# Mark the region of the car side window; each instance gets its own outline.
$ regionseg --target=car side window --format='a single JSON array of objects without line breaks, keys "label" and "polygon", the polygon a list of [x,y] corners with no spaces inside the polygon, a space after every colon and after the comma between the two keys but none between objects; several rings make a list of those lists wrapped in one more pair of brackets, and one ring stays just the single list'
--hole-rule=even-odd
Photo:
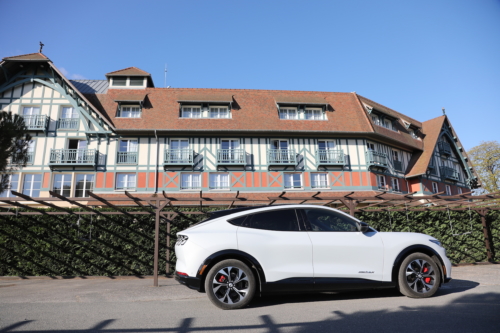
[{"label": "car side window", "polygon": [[295,209],[281,209],[279,210],[267,211],[265,212],[249,215],[241,225],[243,227],[253,228],[258,229],[266,230],[283,231],[299,231],[298,221]]},{"label": "car side window", "polygon": [[305,216],[309,222],[311,226],[312,231],[335,232],[354,232],[358,231],[358,227],[356,221],[342,214],[332,211],[321,209],[304,209],[303,211]]}]

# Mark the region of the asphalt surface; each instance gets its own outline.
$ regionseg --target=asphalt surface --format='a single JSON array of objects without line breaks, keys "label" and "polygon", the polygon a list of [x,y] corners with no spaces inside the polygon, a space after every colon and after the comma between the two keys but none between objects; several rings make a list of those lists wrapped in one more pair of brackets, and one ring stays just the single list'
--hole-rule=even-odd
[{"label": "asphalt surface", "polygon": [[0,332],[22,331],[27,332],[335,332],[500,332],[500,265],[454,267],[452,274],[454,280],[442,287],[434,297],[426,299],[410,299],[390,290],[299,295],[268,296],[256,299],[244,310],[223,311],[213,306],[205,295],[177,284],[174,279],[160,278],[160,288],[152,287],[153,279],[124,278],[26,279],[0,278]]}]

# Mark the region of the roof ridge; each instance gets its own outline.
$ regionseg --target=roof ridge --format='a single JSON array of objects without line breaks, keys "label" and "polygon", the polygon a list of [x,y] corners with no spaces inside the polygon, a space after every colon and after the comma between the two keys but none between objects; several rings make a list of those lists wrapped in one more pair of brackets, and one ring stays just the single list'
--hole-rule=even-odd
[{"label": "roof ridge", "polygon": [[149,75],[151,74],[137,67],[133,66],[132,66],[130,67],[129,67],[118,70],[107,73],[105,75],[113,74],[114,73],[123,71],[131,69],[135,69],[143,72],[148,74]]},{"label": "roof ridge", "polygon": [[337,94],[351,94],[351,92],[341,92],[323,91],[301,90],[286,90],[266,89],[262,89],[240,88],[188,88],[184,87],[180,88],[171,88],[151,87],[146,89],[157,89],[180,90],[214,90],[219,91],[217,90],[236,91],[253,91],[274,92],[278,92],[311,93],[316,93]]},{"label": "roof ridge", "polygon": [[38,52],[34,52],[36,53],[31,53],[19,55],[11,56],[6,57],[2,58],[4,60],[10,58],[14,58],[26,56],[35,55],[39,55],[43,57],[48,60],[50,59],[42,53]]}]

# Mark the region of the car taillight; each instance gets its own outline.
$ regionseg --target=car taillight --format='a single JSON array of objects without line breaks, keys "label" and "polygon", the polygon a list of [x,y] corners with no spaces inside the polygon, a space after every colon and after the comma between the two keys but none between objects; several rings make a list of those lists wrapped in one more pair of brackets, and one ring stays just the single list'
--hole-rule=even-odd
[{"label": "car taillight", "polygon": [[176,245],[180,245],[179,246],[183,245],[187,242],[188,238],[188,236],[182,235],[177,235],[177,240]]},{"label": "car taillight", "polygon": [[177,275],[185,276],[189,276],[188,275],[187,273],[180,272],[176,272]]}]

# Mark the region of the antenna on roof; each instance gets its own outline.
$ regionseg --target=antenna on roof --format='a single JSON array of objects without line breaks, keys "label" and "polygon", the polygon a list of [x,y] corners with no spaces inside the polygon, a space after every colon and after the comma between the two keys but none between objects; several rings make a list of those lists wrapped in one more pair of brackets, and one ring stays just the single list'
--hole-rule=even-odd
[{"label": "antenna on roof", "polygon": [[444,106],[442,109],[443,115],[446,115]]},{"label": "antenna on roof", "polygon": [[167,64],[165,64],[164,75],[164,89],[166,86],[167,70]]},{"label": "antenna on roof", "polygon": [[42,53],[42,50],[44,45],[40,40],[40,46],[39,53]]}]

